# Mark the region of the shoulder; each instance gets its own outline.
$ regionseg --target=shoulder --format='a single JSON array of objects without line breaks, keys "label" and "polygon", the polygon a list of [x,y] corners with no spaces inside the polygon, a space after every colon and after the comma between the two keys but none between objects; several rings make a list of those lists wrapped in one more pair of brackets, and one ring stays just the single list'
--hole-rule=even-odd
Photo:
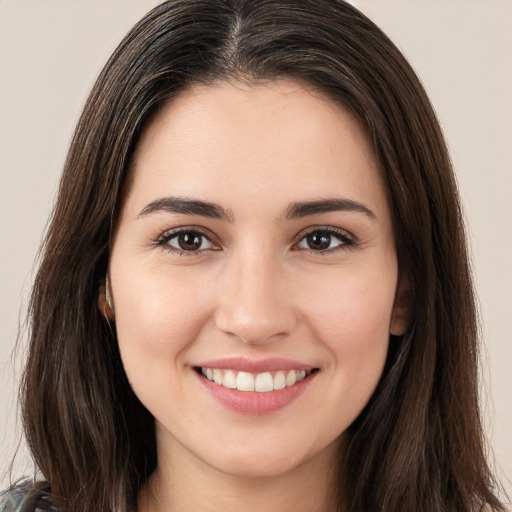
[{"label": "shoulder", "polygon": [[23,482],[12,486],[8,489],[0,493],[0,512],[40,512],[54,510],[50,505],[46,498],[48,494],[48,485],[44,482]]},{"label": "shoulder", "polygon": [[3,492],[0,496],[0,512],[14,512],[21,511],[27,494],[21,487],[15,487]]}]

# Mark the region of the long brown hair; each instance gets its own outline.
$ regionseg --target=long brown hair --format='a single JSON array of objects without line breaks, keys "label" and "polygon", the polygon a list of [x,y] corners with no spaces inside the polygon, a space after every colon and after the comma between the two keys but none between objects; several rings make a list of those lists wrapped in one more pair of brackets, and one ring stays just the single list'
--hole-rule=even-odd
[{"label": "long brown hair", "polygon": [[348,504],[347,512],[392,511],[475,511],[486,505],[493,510],[504,510],[496,494],[496,484],[487,463],[478,403],[478,328],[462,218],[453,172],[441,131],[423,87],[403,56],[379,28],[349,4],[339,0],[173,0],[156,7],[127,34],[102,71],[85,106],[70,148],[30,303],[30,346],[22,387],[22,410],[27,440],[55,508],[72,511],[134,510],[138,488],[157,466],[157,456],[153,418],[135,396],[124,373],[118,349],[114,324],[110,324],[98,309],[98,295],[108,265],[110,241],[132,155],[142,129],[158,108],[195,82],[210,84],[219,79],[236,79],[251,83],[285,76],[308,84],[349,108],[358,117],[372,141],[389,191],[400,270],[411,285],[412,321],[407,333],[399,338],[392,337],[385,372],[368,405],[347,432],[348,448],[339,458],[343,470],[338,490]]}]

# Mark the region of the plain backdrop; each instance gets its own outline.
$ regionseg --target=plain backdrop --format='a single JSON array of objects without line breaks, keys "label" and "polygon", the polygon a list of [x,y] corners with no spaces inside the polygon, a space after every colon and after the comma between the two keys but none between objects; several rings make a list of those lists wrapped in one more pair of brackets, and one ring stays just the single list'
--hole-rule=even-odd
[{"label": "plain backdrop", "polygon": [[[404,52],[421,78],[434,104],[447,138],[456,170],[468,222],[477,289],[481,303],[483,346],[482,393],[487,432],[507,490],[512,495],[512,371],[512,342],[509,323],[512,319],[512,86],[512,0],[353,0],[354,4],[378,24]],[[33,275],[35,258],[52,204],[71,135],[88,92],[105,61],[128,29],[148,10],[159,2],[155,0],[0,0],[0,370],[0,489],[8,484],[9,476],[5,473],[20,438],[20,426],[16,419],[16,400],[19,367],[23,359],[22,350],[14,360],[12,354]],[[22,443],[14,476],[32,472]]]}]

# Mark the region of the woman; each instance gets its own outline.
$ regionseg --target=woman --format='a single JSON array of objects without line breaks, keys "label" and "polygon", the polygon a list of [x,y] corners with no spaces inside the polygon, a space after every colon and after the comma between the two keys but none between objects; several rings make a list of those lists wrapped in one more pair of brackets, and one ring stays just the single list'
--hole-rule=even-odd
[{"label": "woman", "polygon": [[403,57],[379,29],[350,5],[335,0],[188,1],[166,2],[152,11],[128,34],[104,68],[90,96],[71,145],[31,302],[31,343],[22,390],[26,438],[45,482],[21,486],[11,493],[10,501],[62,510],[303,510],[370,511],[502,510],[485,457],[477,399],[475,309],[459,203],[449,159],[437,121],[421,85]]}]

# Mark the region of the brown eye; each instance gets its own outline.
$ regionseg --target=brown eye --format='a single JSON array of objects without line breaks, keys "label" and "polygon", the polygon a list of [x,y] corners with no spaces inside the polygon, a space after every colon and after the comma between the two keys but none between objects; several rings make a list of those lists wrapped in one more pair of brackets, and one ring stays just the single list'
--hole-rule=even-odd
[{"label": "brown eye", "polygon": [[195,231],[181,231],[183,232],[176,233],[172,235],[167,239],[166,244],[177,250],[192,252],[195,251],[199,251],[212,248],[213,244],[208,240],[206,236],[199,232]]},{"label": "brown eye", "polygon": [[319,229],[305,234],[298,244],[298,248],[318,252],[326,252],[334,249],[348,247],[354,245],[354,242],[350,236],[345,232],[332,229]]},{"label": "brown eye", "polygon": [[309,248],[313,250],[325,250],[330,248],[331,242],[331,235],[327,233],[317,232],[310,234],[306,236],[306,242]]}]

